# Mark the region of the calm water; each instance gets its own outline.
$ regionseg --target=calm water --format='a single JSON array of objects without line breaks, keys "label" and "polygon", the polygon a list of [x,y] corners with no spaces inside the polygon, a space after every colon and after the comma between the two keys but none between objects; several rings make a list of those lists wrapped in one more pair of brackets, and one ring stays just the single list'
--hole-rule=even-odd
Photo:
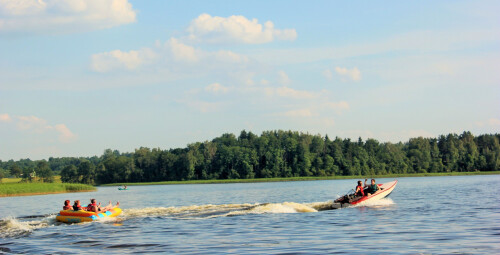
[{"label": "calm water", "polygon": [[[354,187],[356,180],[339,180],[277,183],[142,186],[132,186],[126,191],[120,191],[115,187],[102,187],[96,192],[0,198],[0,253],[74,254],[95,252],[116,254],[127,253],[218,253],[244,254],[329,253],[372,254],[387,253],[414,254],[418,253],[433,254],[500,254],[500,176],[481,176],[400,178],[396,188],[389,198],[367,206],[321,211],[316,210]],[[124,213],[117,218],[107,221],[68,225],[55,222],[55,215],[62,206],[64,199],[88,201],[91,197],[103,202],[120,200]],[[379,184],[393,179],[377,179]]]}]

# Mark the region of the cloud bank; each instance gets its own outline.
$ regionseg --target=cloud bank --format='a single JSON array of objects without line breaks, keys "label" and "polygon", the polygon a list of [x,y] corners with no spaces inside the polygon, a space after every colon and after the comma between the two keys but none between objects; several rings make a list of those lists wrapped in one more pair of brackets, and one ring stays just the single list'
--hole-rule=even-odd
[{"label": "cloud bank", "polygon": [[30,34],[59,33],[72,33],[76,31],[85,31],[109,28],[125,24],[131,23],[136,21],[136,11],[132,9],[132,5],[126,0],[0,0],[0,33],[26,33]]},{"label": "cloud bank", "polygon": [[234,43],[257,44],[267,43],[276,40],[287,40],[294,41],[297,37],[296,29],[286,29],[282,30],[274,28],[274,24],[270,21],[260,24],[257,19],[250,20],[243,16],[235,15],[226,18],[224,17],[212,16],[208,14],[201,14],[200,16],[193,20],[187,30],[189,34],[188,38],[193,42],[216,43]]},{"label": "cloud bank", "polygon": [[163,44],[157,40],[155,47],[143,48],[139,50],[133,50],[126,52],[118,50],[94,54],[91,57],[91,61],[90,68],[94,71],[103,73],[120,70],[126,70],[128,71],[137,70],[144,66],[165,67],[163,68],[174,67],[177,69],[181,67],[206,66],[213,68],[224,65],[244,64],[249,61],[247,57],[227,50],[211,51],[205,51],[186,44],[175,38],[172,38]]},{"label": "cloud bank", "polygon": [[11,123],[15,125],[17,129],[23,132],[28,132],[41,135],[47,134],[50,135],[55,132],[59,141],[63,143],[67,143],[75,141],[77,137],[68,127],[64,124],[49,125],[47,121],[41,118],[34,116],[14,116],[12,117],[8,114],[0,114],[0,122]]},{"label": "cloud bank", "polygon": [[352,69],[337,67],[335,68],[336,73],[345,79],[347,79],[353,81],[360,81],[361,79],[361,73],[357,67],[355,67]]}]

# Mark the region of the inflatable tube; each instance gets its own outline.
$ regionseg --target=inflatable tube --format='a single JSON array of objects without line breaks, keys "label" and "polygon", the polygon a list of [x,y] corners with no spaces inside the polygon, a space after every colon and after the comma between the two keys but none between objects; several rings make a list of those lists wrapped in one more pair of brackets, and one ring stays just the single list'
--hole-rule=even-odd
[{"label": "inflatable tube", "polygon": [[80,210],[78,211],[68,210],[64,210],[60,211],[56,218],[57,221],[68,223],[72,223],[91,222],[97,220],[101,218],[110,217],[115,217],[121,214],[122,210],[119,208],[114,208],[104,212],[102,212],[98,213]]}]

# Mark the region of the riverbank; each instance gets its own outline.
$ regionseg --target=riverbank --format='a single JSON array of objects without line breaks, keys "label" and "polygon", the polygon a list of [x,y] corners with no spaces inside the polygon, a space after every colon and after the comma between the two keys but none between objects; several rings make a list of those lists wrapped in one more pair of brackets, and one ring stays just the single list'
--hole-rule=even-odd
[{"label": "riverbank", "polygon": [[133,183],[122,183],[104,184],[99,186],[117,186],[152,185],[166,185],[189,184],[209,184],[232,183],[247,183],[270,182],[277,182],[300,181],[323,180],[352,179],[386,178],[413,177],[442,176],[455,176],[478,175],[496,175],[500,174],[500,171],[493,171],[489,172],[460,172],[438,173],[427,173],[405,174],[392,174],[372,176],[326,176],[304,177],[275,178],[244,179],[234,179],[212,180],[200,180],[178,181],[149,182]]},{"label": "riverbank", "polygon": [[0,197],[17,196],[25,196],[36,195],[53,194],[62,193],[79,192],[83,192],[96,191],[97,189],[96,187],[89,185],[81,184],[59,183],[4,183],[0,185]]}]

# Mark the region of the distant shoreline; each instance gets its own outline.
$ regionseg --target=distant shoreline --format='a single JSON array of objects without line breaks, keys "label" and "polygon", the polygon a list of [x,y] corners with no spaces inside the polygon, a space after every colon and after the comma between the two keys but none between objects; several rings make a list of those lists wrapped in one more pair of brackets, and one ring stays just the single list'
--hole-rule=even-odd
[{"label": "distant shoreline", "polygon": [[[96,187],[125,186],[160,185],[200,184],[220,184],[243,183],[279,182],[300,181],[327,180],[357,179],[386,178],[415,177],[457,176],[478,175],[500,175],[500,171],[493,171],[489,172],[461,172],[439,173],[395,174],[372,176],[333,176],[311,177],[270,178],[250,179],[234,179],[212,180],[169,181],[159,182],[124,183],[103,184]],[[80,184],[54,183],[5,183],[0,185],[0,197],[33,196],[38,195],[84,192],[92,192],[96,190],[95,186]],[[5,185],[9,185],[11,188],[10,194],[1,188]],[[26,189],[26,185],[30,185],[30,188],[37,186],[45,186],[45,188]],[[56,185],[60,185],[59,190],[53,190]],[[43,189],[50,189],[50,191],[43,191]],[[75,185],[78,186],[75,190]]]},{"label": "distant shoreline", "polygon": [[304,181],[321,180],[330,180],[353,179],[389,178],[410,177],[424,177],[447,176],[456,176],[479,175],[496,175],[500,174],[500,171],[493,171],[489,172],[460,172],[438,173],[427,173],[405,174],[393,174],[370,176],[325,176],[303,177],[293,177],[283,178],[279,177],[275,178],[242,179],[233,179],[211,180],[200,180],[178,181],[149,182],[127,183],[121,183],[103,184],[98,186],[130,186],[153,185],[168,185],[191,184],[213,184],[236,183],[249,183],[272,182]]}]

